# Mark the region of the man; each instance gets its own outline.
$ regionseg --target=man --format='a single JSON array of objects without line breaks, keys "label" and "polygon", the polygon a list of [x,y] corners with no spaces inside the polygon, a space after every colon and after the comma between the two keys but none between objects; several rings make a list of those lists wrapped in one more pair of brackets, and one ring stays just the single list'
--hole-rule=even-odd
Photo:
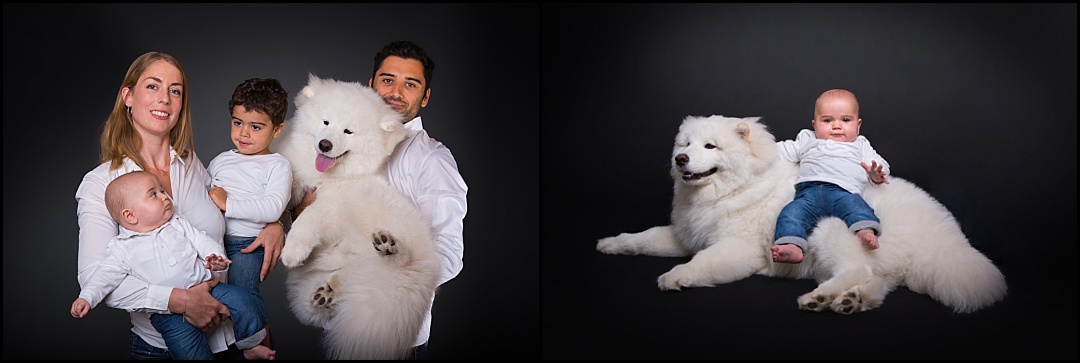
[{"label": "man", "polygon": [[[403,122],[410,135],[397,146],[388,163],[388,178],[390,183],[404,196],[413,202],[429,220],[432,225],[441,268],[438,284],[442,284],[457,276],[463,266],[463,220],[467,211],[467,186],[459,173],[455,159],[448,148],[428,135],[419,116],[420,108],[426,107],[430,97],[434,63],[421,47],[409,41],[395,41],[386,45],[375,56],[373,72],[368,84],[389,105],[404,116]],[[422,359],[426,357],[428,339],[430,334],[431,314],[429,309],[410,355],[410,359]],[[315,199],[315,192],[309,192],[293,212],[295,217]]]}]

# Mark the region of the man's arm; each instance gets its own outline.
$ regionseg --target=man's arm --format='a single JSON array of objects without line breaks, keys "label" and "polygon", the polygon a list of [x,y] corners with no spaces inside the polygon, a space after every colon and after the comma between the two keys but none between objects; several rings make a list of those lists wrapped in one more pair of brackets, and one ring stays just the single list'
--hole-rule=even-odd
[{"label": "man's arm", "polygon": [[440,148],[431,153],[415,171],[419,171],[419,177],[414,179],[414,187],[415,203],[422,213],[430,219],[436,242],[436,250],[441,259],[440,263],[441,269],[438,284],[440,285],[456,277],[463,268],[463,220],[467,213],[467,187],[459,172],[455,161],[448,149]]}]

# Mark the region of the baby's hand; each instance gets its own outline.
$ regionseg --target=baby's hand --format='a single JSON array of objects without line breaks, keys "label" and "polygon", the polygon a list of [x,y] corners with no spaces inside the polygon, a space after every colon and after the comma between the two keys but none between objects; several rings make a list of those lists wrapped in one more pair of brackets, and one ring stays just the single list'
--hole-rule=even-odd
[{"label": "baby's hand", "polygon": [[70,313],[73,317],[77,318],[81,318],[85,316],[88,312],[90,310],[90,306],[88,301],[82,298],[77,298],[72,304]]},{"label": "baby's hand", "polygon": [[226,270],[231,262],[228,258],[214,254],[210,254],[206,259],[206,268],[207,268],[213,271],[217,271]]},{"label": "baby's hand", "polygon": [[866,165],[864,161],[859,164],[867,171],[869,177],[874,183],[879,184],[883,183],[887,184],[890,182],[885,178],[886,174],[883,170],[884,164],[877,164],[873,159],[871,165]]}]

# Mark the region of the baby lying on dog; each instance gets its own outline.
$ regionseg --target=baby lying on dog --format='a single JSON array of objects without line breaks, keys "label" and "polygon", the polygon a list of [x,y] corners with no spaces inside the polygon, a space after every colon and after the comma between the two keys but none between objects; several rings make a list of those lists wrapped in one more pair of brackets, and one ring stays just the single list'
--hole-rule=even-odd
[{"label": "baby lying on dog", "polygon": [[800,163],[795,198],[782,209],[777,219],[772,256],[773,262],[788,263],[801,263],[807,246],[807,235],[823,217],[834,216],[841,218],[869,249],[878,249],[878,237],[881,233],[880,219],[874,214],[874,210],[859,195],[869,182],[877,184],[888,183],[889,165],[860,133],[861,123],[858,102],[853,92],[841,89],[832,89],[821,94],[816,102],[812,122],[813,130],[802,130],[794,141],[786,140],[777,142],[779,153],[782,159]]}]

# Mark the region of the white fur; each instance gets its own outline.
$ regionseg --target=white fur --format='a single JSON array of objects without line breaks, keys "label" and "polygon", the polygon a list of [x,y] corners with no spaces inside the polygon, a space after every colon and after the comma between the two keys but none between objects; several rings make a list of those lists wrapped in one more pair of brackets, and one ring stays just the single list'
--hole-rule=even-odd
[{"label": "white fur", "polygon": [[[831,310],[844,315],[880,307],[889,292],[900,286],[928,295],[959,313],[968,313],[989,306],[1005,297],[1007,289],[1004,277],[993,263],[970,244],[950,212],[922,189],[901,178],[890,176],[890,184],[871,185],[862,194],[881,220],[880,249],[868,250],[838,217],[823,219],[808,237],[809,248],[801,264],[774,263],[770,258],[776,219],[785,204],[793,199],[797,165],[778,158],[774,137],[757,118],[701,117],[690,116],[681,123],[673,151],[671,174],[675,181],[671,226],[656,226],[641,233],[624,233],[599,240],[596,247],[602,253],[677,257],[692,257],[689,262],[676,266],[657,279],[661,290],[679,290],[684,287],[712,286],[746,278],[754,274],[792,278],[814,278],[819,284],[817,288],[797,298],[799,309],[814,311]],[[684,180],[683,175],[705,172],[715,167],[717,171],[709,176],[694,180]],[[685,154],[683,167],[676,162],[680,154]]]},{"label": "white fur", "polygon": [[[416,207],[388,184],[385,171],[387,159],[406,135],[398,114],[371,89],[361,84],[320,78],[310,74],[309,82],[295,98],[296,110],[273,147],[290,161],[293,172],[293,204],[302,199],[304,190],[317,187],[316,200],[301,213],[289,230],[281,257],[282,263],[289,268],[287,288],[291,308],[302,324],[330,328],[324,331],[324,342],[332,359],[399,359],[405,356],[414,343],[435,291],[438,268],[430,226]],[[327,156],[339,158],[326,172],[317,172],[314,162],[319,152]],[[377,249],[373,241],[381,232],[396,240],[394,246]],[[332,297],[331,304],[317,305],[317,288],[328,286],[333,289],[332,293],[319,292],[319,297]],[[320,152],[320,141],[331,148]],[[396,249],[396,253],[385,255],[386,248]]]}]

